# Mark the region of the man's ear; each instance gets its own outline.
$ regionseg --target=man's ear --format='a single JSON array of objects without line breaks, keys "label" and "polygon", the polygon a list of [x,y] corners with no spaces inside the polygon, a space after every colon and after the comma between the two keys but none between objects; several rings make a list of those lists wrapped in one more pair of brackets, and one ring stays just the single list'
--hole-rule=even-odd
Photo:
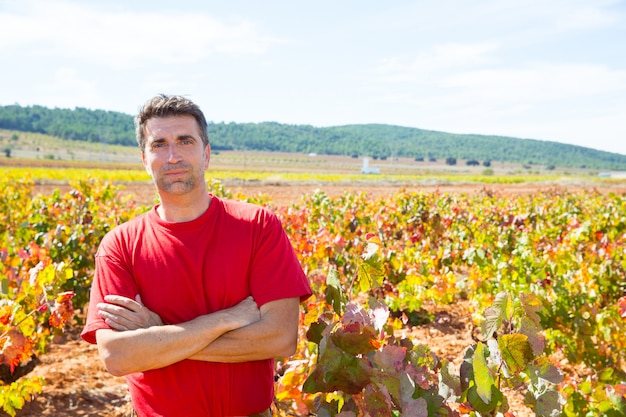
[{"label": "man's ear", "polygon": [[147,172],[149,174],[152,176],[152,174],[147,164],[147,162],[146,157],[144,152],[142,150],[141,155],[141,157],[144,168]]},{"label": "man's ear", "polygon": [[206,156],[205,163],[205,170],[208,169],[209,164],[210,160],[211,151],[210,144],[207,144],[205,148],[205,158]]}]

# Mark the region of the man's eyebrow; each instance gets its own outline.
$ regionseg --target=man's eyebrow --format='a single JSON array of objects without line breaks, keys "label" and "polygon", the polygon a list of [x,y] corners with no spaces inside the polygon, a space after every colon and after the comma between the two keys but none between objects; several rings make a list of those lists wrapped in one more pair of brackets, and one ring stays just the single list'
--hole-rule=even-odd
[{"label": "man's eyebrow", "polygon": [[[185,140],[197,140],[193,135],[185,134],[176,137],[177,142],[178,141]],[[168,140],[166,138],[160,137],[159,138],[155,138],[150,141],[153,143],[160,143],[165,142]]]}]

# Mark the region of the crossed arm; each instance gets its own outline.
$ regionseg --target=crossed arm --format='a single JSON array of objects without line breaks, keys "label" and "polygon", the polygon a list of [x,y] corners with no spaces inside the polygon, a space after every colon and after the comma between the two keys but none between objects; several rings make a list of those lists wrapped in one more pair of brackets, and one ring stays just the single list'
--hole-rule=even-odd
[{"label": "crossed arm", "polygon": [[173,325],[164,325],[158,315],[144,306],[139,296],[134,300],[122,296],[110,295],[105,297],[105,303],[98,304],[98,313],[112,329],[101,329],[96,332],[99,355],[109,372],[118,376],[164,367],[185,359],[219,362],[240,362],[266,359],[293,354],[296,348],[299,311],[299,298],[287,298],[268,302],[259,308],[251,296],[231,308],[200,316],[187,322]]}]

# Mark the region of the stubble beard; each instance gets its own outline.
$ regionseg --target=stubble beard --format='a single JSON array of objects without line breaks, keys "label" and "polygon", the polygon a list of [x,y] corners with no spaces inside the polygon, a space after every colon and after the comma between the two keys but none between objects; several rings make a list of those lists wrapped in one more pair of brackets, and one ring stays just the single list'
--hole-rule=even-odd
[{"label": "stubble beard", "polygon": [[183,178],[171,179],[167,177],[166,173],[168,170],[184,168],[187,169],[192,167],[188,165],[185,165],[174,168],[166,166],[161,169],[158,177],[155,182],[158,190],[169,194],[180,195],[185,194],[195,189],[201,177],[201,173],[199,174],[195,169],[189,170]]}]

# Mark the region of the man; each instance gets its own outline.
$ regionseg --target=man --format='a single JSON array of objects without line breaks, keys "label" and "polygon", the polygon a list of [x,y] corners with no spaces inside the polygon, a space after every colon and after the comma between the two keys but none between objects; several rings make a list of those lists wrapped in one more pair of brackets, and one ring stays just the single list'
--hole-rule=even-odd
[{"label": "man", "polygon": [[135,412],[140,416],[231,416],[268,415],[273,398],[274,374],[273,358],[290,356],[296,349],[300,302],[311,294],[310,287],[280,222],[272,213],[258,206],[220,199],[207,193],[204,172],[209,166],[210,153],[206,120],[198,106],[184,97],[160,95],[148,101],[141,109],[135,120],[142,161],[155,183],[161,201],[151,211],[115,228],[104,237],[96,255],[96,266],[86,325],[82,333],[83,340],[97,344],[100,356],[108,371],[127,379]]}]

